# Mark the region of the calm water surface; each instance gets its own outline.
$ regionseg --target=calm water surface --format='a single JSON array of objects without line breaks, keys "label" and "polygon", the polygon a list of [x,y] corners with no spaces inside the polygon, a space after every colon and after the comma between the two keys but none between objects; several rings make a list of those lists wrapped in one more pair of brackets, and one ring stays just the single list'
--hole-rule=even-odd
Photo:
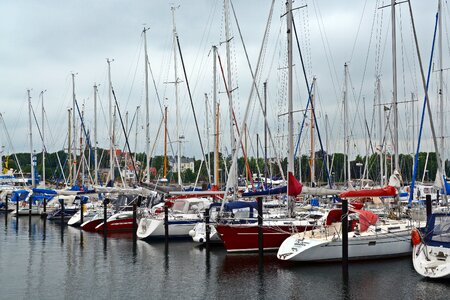
[{"label": "calm water surface", "polygon": [[265,255],[263,263],[256,254],[228,254],[222,247],[215,247],[208,251],[198,248],[192,242],[172,242],[166,250],[164,243],[149,243],[138,240],[135,246],[131,237],[123,234],[110,236],[105,240],[101,234],[83,232],[78,229],[43,220],[38,217],[20,217],[17,224],[15,218],[0,214],[0,299],[210,299],[450,299],[450,280],[433,281],[421,278],[414,270],[409,257],[403,258],[350,264],[348,281],[343,281],[340,264],[297,264],[278,261],[274,253]]}]

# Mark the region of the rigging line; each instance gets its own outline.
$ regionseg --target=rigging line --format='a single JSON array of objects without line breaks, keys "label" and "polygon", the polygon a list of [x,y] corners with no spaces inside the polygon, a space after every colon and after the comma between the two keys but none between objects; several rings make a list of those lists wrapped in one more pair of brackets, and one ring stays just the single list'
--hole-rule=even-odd
[{"label": "rigging line", "polygon": [[[223,66],[221,60],[220,56],[217,52],[217,55],[221,71],[224,84],[228,97],[230,97],[231,93],[226,82]],[[239,138],[240,142],[241,149],[243,153],[246,166],[246,170],[249,175],[250,177],[251,173],[247,158],[247,154],[245,151],[243,143],[242,138]],[[237,134],[239,136],[241,136],[238,124],[236,118],[234,110],[232,107],[230,107],[233,119],[235,123]],[[253,179],[251,178],[251,181],[252,189],[255,190]]]},{"label": "rigging line", "polygon": [[[421,120],[421,124],[419,130],[417,148],[414,161],[414,174],[412,178],[410,190],[411,191],[414,191],[415,178],[417,175],[418,159],[418,155],[420,148],[423,125],[425,114],[425,107],[428,107],[428,112],[433,139],[436,155],[438,167],[439,170],[442,170],[442,168],[438,150],[432,117],[428,95],[428,87],[431,70],[433,56],[437,29],[438,19],[440,16],[436,12],[434,32],[431,51],[429,64],[428,69],[428,73],[426,81],[424,76],[422,63],[418,46],[416,33],[413,18],[411,4],[408,0],[409,8],[416,46],[421,73],[423,88],[424,86],[425,96],[422,111]],[[408,207],[411,207],[413,193],[411,192],[408,203]],[[447,202],[447,195],[445,186],[445,182],[442,182],[444,187],[444,192],[445,202]],[[444,180],[443,176],[441,179]]]},{"label": "rigging line", "polygon": [[[178,35],[176,35],[177,44],[183,69],[184,77],[185,75],[185,80],[188,91],[191,107],[194,115],[194,119],[197,133],[201,149],[203,158],[206,162],[206,157],[204,152],[203,143],[202,145],[201,135],[199,130],[198,123],[195,111],[194,105],[190,88],[186,71],[183,57],[180,44]],[[207,165],[208,172],[211,171],[209,170],[210,166]]]},{"label": "rigging line", "polygon": [[[264,111],[264,108],[258,88],[256,84],[256,75],[260,73],[260,63],[262,59],[263,53],[264,45],[267,41],[269,33],[269,24],[272,19],[274,4],[275,0],[272,0],[272,4],[269,13],[268,19],[263,37],[263,39],[258,57],[256,70],[254,74],[250,62],[246,46],[245,45],[240,27],[235,11],[234,6],[232,1],[230,1],[231,6],[239,34],[241,42],[243,46],[244,51],[249,69],[252,76],[253,83],[250,91],[249,102],[252,98],[255,90],[260,104],[261,111]],[[267,127],[268,133],[269,138],[273,146],[275,154],[275,157],[277,157],[277,164],[280,169],[283,180],[285,180],[284,174],[281,163],[276,150],[275,143],[273,139],[267,118],[267,113],[264,117]],[[246,110],[244,118],[246,120],[248,112],[248,108]]]},{"label": "rigging line", "polygon": [[322,44],[324,50],[328,68],[330,71],[330,75],[334,93],[336,98],[339,98],[339,93],[337,92],[336,83],[340,85],[339,81],[339,77],[336,69],[332,53],[326,34],[325,27],[321,13],[320,9],[316,4],[316,0],[312,0],[315,11],[316,16]]},{"label": "rigging line", "polygon": [[8,131],[6,125],[3,115],[0,112],[0,118],[1,118],[5,133],[6,134],[9,146],[14,154],[14,157],[19,168],[19,173],[22,177],[24,180],[24,175],[22,170],[21,167],[19,160],[17,156],[16,151],[14,151],[14,147],[13,147],[11,139]]},{"label": "rigging line", "polygon": [[[148,65],[150,74],[152,79],[152,81],[155,91],[159,106],[160,107],[161,115],[164,119],[164,109],[163,105],[161,101],[160,94],[159,94],[155,79],[150,63],[150,60],[147,58]],[[174,153],[174,151],[171,138],[169,132],[167,132],[168,142],[169,140],[169,146],[171,150],[172,153]],[[149,124],[146,124],[146,126],[149,126]]]},{"label": "rigging line", "polygon": [[366,8],[367,2],[367,0],[364,3],[363,12],[362,12],[360,20],[358,26],[356,36],[354,40],[350,57],[349,62],[351,62],[353,57],[354,52],[356,47],[356,45],[360,31],[362,22],[364,18],[364,13]]},{"label": "rigging line", "polygon": [[119,107],[118,102],[116,97],[115,92],[113,87],[111,87],[111,90],[114,97],[115,103],[119,117],[123,132],[125,136],[125,139],[132,163],[134,171],[137,180],[139,178],[137,172],[136,167],[129,143],[127,133],[126,135],[126,130],[124,125],[121,113]]},{"label": "rigging line", "polygon": [[[142,49],[143,39],[141,39],[141,42],[139,46],[138,47],[137,54],[137,58],[136,65],[131,84],[127,100],[125,104],[125,108],[127,108],[130,101],[132,92],[134,85],[138,69],[139,64],[140,62],[140,58]],[[143,35],[143,32],[140,34]],[[131,73],[131,70],[130,71]]]},{"label": "rigging line", "polygon": [[[294,29],[294,33],[296,38],[297,46],[298,49],[303,71],[306,87],[308,91],[309,96],[311,99],[311,92],[309,89],[309,85],[307,76],[304,63],[301,49],[299,43],[296,27],[295,22],[293,17],[292,19],[292,24]],[[322,153],[324,153],[323,145],[319,129],[319,126],[317,121],[317,117],[315,111],[314,103],[311,100],[311,108],[313,112],[314,120],[316,126],[316,130],[318,135],[319,142]],[[332,185],[331,179],[328,168],[326,166],[326,160],[324,155],[322,155],[322,159],[327,173],[327,180],[330,187],[331,189]]]},{"label": "rigging line", "polygon": [[[80,119],[82,128],[86,139],[86,143],[89,148],[91,156],[91,158],[90,156],[92,162],[95,162],[95,159],[90,139],[90,137],[86,129],[83,116],[79,108],[78,102],[79,101],[75,100],[75,104],[77,109],[78,115]],[[77,174],[77,179],[81,168],[81,163],[80,165]],[[100,179],[100,174],[98,170],[98,176]],[[101,178],[100,180],[100,184],[102,185]]]}]

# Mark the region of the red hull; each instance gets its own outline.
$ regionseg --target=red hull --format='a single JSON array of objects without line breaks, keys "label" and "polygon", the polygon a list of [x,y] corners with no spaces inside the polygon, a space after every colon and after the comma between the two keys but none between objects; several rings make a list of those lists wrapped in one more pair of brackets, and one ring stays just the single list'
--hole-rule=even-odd
[{"label": "red hull", "polygon": [[[224,243],[225,248],[228,252],[249,251],[258,251],[258,224],[251,225],[231,224],[226,225],[222,224],[216,225],[216,229]],[[263,225],[263,246],[264,250],[275,250],[279,248],[283,241],[291,235],[292,230],[292,226],[287,225],[285,226],[280,225],[274,226]],[[296,232],[299,232],[312,229],[312,226],[296,226]]]},{"label": "red hull", "polygon": [[[107,231],[110,232],[132,232],[134,227],[133,226],[133,218],[123,218],[125,219],[120,219],[107,222]],[[95,229],[95,231],[103,231],[104,225],[102,221]],[[137,223],[135,228],[137,228]]]},{"label": "red hull", "polygon": [[94,219],[96,220],[91,220],[83,225],[81,228],[82,229],[86,231],[95,232],[96,230],[96,226],[97,226],[103,222],[103,219]]}]

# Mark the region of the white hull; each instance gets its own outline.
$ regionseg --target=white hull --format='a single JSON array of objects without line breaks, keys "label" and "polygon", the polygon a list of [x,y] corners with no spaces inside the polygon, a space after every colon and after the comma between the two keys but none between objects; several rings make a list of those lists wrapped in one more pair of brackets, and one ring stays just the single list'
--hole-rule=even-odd
[{"label": "white hull", "polygon": [[[165,237],[164,219],[158,218],[142,218],[139,223],[137,233],[137,237],[140,239],[160,239]],[[188,217],[181,219],[177,219],[169,218],[169,238],[190,238],[189,231],[192,230],[196,223],[202,221],[196,217],[196,215],[190,218]]]},{"label": "white hull", "polygon": [[[352,232],[348,233],[348,256],[349,260],[360,260],[399,256],[410,254],[412,249],[410,239],[410,228],[407,226],[402,226],[401,228],[389,231],[385,230],[377,232],[366,232],[359,234]],[[313,238],[309,234],[306,238],[302,232],[291,236],[284,241],[278,250],[277,257],[281,260],[301,261],[305,262],[318,261],[338,261],[342,259],[342,239],[336,235],[333,239],[333,234],[328,235],[326,238]]]},{"label": "white hull", "polygon": [[437,246],[427,246],[421,243],[418,245],[414,246],[412,256],[413,264],[416,272],[425,277],[432,278],[450,278],[450,248],[441,247]]}]

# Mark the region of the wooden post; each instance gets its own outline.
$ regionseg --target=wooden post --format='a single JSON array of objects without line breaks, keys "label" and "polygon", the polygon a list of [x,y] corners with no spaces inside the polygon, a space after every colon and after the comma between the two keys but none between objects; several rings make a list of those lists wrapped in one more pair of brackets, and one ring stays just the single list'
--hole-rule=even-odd
[{"label": "wooden post", "polygon": [[342,231],[341,229],[342,237],[342,270],[345,278],[348,274],[348,201],[343,199],[342,202],[342,218],[341,216],[342,224]]},{"label": "wooden post", "polygon": [[60,199],[61,209],[61,226],[65,225],[64,224],[64,216],[65,212],[64,199]]},{"label": "wooden post", "polygon": [[80,203],[81,209],[80,207],[81,212],[80,221],[80,225],[84,223],[84,206],[83,199],[80,199]]},{"label": "wooden post", "polygon": [[169,234],[168,217],[168,206],[166,205],[164,205],[164,220],[165,238],[165,244],[166,248],[168,246]]},{"label": "wooden post", "polygon": [[104,206],[104,214],[103,231],[105,239],[106,239],[107,231],[107,205],[109,201],[106,198],[103,202]]},{"label": "wooden post", "polygon": [[210,209],[206,207],[204,215],[205,217],[205,226],[206,244],[206,249],[209,250],[210,242]]},{"label": "wooden post", "polygon": [[133,203],[133,243],[134,245],[137,241],[137,204],[135,203]]},{"label": "wooden post", "polygon": [[16,202],[16,230],[18,230],[18,226],[19,222],[18,224],[19,214],[19,199],[17,199]]},{"label": "wooden post", "polygon": [[430,216],[432,212],[432,204],[431,195],[427,194],[426,197],[426,209],[427,221]]},{"label": "wooden post", "polygon": [[259,255],[262,256],[263,256],[263,250],[264,252],[263,243],[263,199],[264,198],[261,197],[257,198],[258,222],[258,243]]}]

